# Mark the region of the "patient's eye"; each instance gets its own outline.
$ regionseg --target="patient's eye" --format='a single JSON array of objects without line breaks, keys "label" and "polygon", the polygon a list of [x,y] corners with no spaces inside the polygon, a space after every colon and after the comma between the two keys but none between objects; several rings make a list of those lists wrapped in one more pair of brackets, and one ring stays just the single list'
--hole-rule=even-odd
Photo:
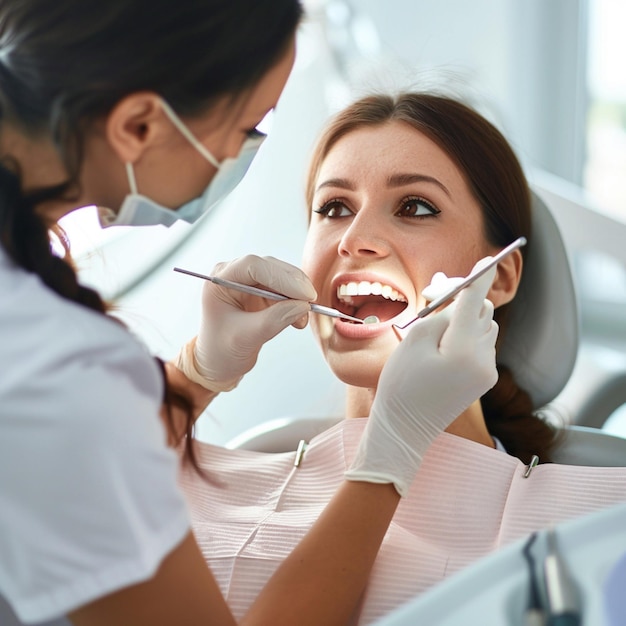
[{"label": "patient's eye", "polygon": [[325,217],[332,218],[346,217],[353,214],[346,206],[344,202],[338,199],[334,199],[322,204],[318,209],[313,209],[313,211]]},{"label": "patient's eye", "polygon": [[428,201],[419,197],[409,197],[402,200],[397,214],[402,217],[427,217],[437,215],[441,211]]}]

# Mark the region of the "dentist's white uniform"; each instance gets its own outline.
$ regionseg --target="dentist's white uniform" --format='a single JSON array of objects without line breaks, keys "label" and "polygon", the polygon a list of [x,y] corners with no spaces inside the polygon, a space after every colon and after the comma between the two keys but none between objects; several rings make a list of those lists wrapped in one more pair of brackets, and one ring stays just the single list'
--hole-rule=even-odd
[{"label": "dentist's white uniform", "polygon": [[[0,591],[21,620],[28,623],[46,622],[114,591],[151,578],[163,558],[187,535],[191,526],[185,502],[177,484],[178,456],[166,444],[166,432],[159,416],[163,395],[163,378],[157,364],[138,341],[111,318],[67,300],[45,287],[39,278],[15,266],[0,245],[0,501]],[[236,156],[219,161],[197,140],[168,104],[162,101],[164,111],[189,142],[218,170],[203,194],[174,212],[138,192],[130,163],[127,167],[131,192],[116,215],[101,214],[102,225],[120,224],[133,225],[170,224],[179,219],[195,223],[239,183],[265,138],[260,132],[251,132]],[[0,596],[0,619],[4,609]]]},{"label": "dentist's white uniform", "polygon": [[21,620],[30,624],[50,620],[110,592],[151,577],[164,556],[186,535],[190,527],[186,505],[176,483],[178,457],[166,445],[165,430],[159,417],[163,383],[159,367],[139,342],[133,341],[126,330],[111,319],[62,298],[43,285],[39,278],[16,267],[0,246],[0,481],[0,587]]}]

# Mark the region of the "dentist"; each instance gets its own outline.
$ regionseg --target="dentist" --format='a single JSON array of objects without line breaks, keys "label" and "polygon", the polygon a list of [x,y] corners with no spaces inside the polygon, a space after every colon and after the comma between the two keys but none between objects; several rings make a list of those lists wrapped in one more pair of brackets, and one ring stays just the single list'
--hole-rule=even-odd
[{"label": "dentist", "polygon": [[[233,625],[235,621],[199,549],[177,481],[178,456],[172,447],[181,445],[193,464],[191,424],[217,393],[233,388],[254,363],[261,345],[289,325],[304,326],[315,292],[308,278],[298,269],[271,258],[246,257],[216,270],[224,277],[277,290],[296,300],[251,306],[245,297],[208,284],[203,295],[204,321],[196,339],[182,349],[176,363],[159,363],[110,313],[98,293],[78,282],[58,219],[79,207],[97,205],[103,225],[171,224],[176,218],[194,222],[238,183],[262,141],[255,126],[275,106],[294,62],[294,37],[303,10],[296,0],[4,0],[0,1],[0,449],[0,592],[21,621],[31,624],[65,618],[77,626]],[[495,383],[495,324],[486,294],[493,275],[465,290],[454,305],[420,323],[399,346],[384,371],[358,458],[321,517],[267,584],[241,623],[249,624],[346,624],[354,612],[392,515],[418,469],[425,449],[456,415]],[[51,231],[66,245],[66,255],[60,258],[50,248]],[[432,377],[447,381],[445,394],[433,397]]]}]

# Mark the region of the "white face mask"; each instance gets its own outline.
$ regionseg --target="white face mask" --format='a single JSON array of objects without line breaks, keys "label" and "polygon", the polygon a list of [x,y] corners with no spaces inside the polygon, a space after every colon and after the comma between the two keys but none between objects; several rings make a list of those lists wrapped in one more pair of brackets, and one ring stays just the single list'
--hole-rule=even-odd
[{"label": "white face mask", "polygon": [[117,225],[132,225],[136,226],[161,224],[169,227],[179,219],[193,223],[212,209],[232,191],[243,178],[265,138],[264,134],[254,130],[244,143],[237,157],[227,158],[220,162],[212,154],[192,133],[167,103],[162,101],[164,111],[176,127],[203,157],[217,168],[217,172],[206,188],[202,195],[186,203],[177,209],[170,209],[159,204],[153,200],[138,193],[133,167],[131,163],[126,163],[130,192],[125,198],[117,214],[107,208],[98,208],[101,227]]}]

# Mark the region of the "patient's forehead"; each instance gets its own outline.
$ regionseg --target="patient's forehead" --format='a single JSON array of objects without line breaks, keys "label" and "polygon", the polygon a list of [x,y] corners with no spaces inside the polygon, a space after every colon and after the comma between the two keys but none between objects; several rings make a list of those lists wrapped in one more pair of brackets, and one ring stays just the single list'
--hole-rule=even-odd
[{"label": "patient's forehead", "polygon": [[448,154],[435,142],[426,135],[403,121],[391,121],[378,125],[358,128],[345,135],[334,144],[322,162],[316,181],[316,188],[323,182],[332,178],[348,179],[368,184],[372,183],[380,184],[393,175],[399,173],[418,173],[434,176],[443,182],[450,191],[469,191],[464,172]]}]

